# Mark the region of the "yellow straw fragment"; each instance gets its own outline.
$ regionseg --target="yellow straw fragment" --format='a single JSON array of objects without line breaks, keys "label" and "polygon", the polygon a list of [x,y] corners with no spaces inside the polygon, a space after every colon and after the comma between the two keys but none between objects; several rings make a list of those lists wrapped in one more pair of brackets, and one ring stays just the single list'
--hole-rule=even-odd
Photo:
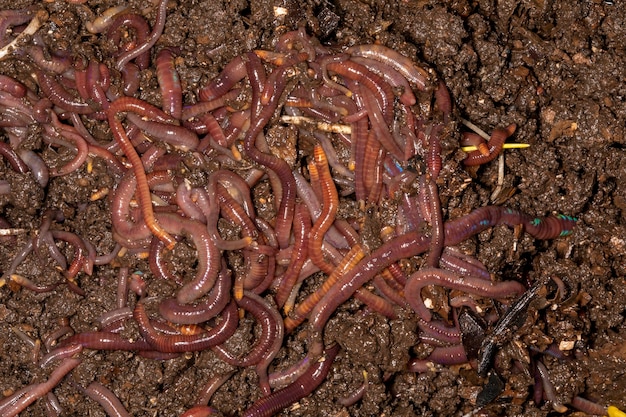
[{"label": "yellow straw fragment", "polygon": [[616,407],[611,405],[607,408],[608,417],[626,417],[626,413]]},{"label": "yellow straw fragment", "polygon": [[[522,149],[530,147],[530,144],[522,143],[506,143],[504,144],[503,145],[503,149]],[[477,146],[465,146],[460,148],[465,152],[470,152],[478,150]]]}]

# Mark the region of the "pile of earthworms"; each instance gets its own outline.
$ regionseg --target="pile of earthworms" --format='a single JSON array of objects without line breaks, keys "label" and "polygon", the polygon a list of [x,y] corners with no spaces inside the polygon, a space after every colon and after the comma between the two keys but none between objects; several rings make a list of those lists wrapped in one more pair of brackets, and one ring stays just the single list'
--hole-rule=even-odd
[{"label": "pile of earthworms", "polygon": [[[122,7],[109,9],[85,29],[110,40],[118,51],[102,60],[73,58],[47,45],[38,33],[47,16],[36,9],[0,12],[0,59],[13,58],[32,68],[32,79],[20,80],[0,74],[0,152],[6,169],[33,178],[44,191],[53,178],[91,169],[97,161],[105,162],[112,185],[103,185],[85,203],[107,199],[115,245],[109,253],[97,253],[97,243],[64,227],[64,212],[54,207],[41,208],[41,224],[2,272],[3,291],[19,288],[40,293],[67,290],[85,296],[80,281],[98,268],[114,268],[118,277],[117,305],[102,313],[98,331],[76,333],[67,323],[41,342],[20,336],[34,345],[36,362],[50,373],[47,380],[18,388],[0,402],[0,414],[13,417],[42,397],[51,415],[60,415],[61,409],[53,388],[80,363],[83,349],[132,351],[155,360],[166,360],[187,353],[211,349],[221,360],[237,368],[253,367],[257,374],[261,395],[243,415],[270,416],[310,394],[324,381],[341,346],[323,338],[325,326],[338,307],[353,297],[376,313],[394,319],[400,310],[412,311],[419,323],[420,342],[434,346],[431,355],[407,363],[407,371],[420,372],[431,362],[449,364],[469,362],[458,322],[449,323],[433,311],[432,302],[421,290],[432,285],[457,290],[447,306],[456,311],[464,306],[478,314],[477,301],[484,297],[509,303],[524,294],[494,326],[510,329],[538,290],[515,281],[495,281],[482,263],[456,248],[460,243],[496,225],[519,226],[537,240],[569,235],[577,219],[563,215],[538,218],[499,206],[480,207],[461,217],[444,220],[438,182],[443,166],[441,136],[448,133],[452,109],[448,91],[435,75],[397,52],[378,44],[341,48],[322,45],[302,29],[279,35],[272,51],[256,50],[235,58],[197,91],[183,91],[176,69],[177,49],[157,46],[165,24],[167,1],[161,0],[153,26],[141,15]],[[271,365],[289,333],[307,328],[307,354],[292,366],[274,373]],[[63,273],[63,281],[43,284],[19,269],[26,258],[48,255]],[[471,142],[479,147],[463,161],[472,166],[492,161],[515,125],[495,130],[487,143]],[[235,354],[227,347],[243,313],[258,323],[258,338],[243,354]],[[81,392],[100,403],[110,415],[129,415],[122,403],[108,387],[94,381]],[[210,396],[232,374],[225,374],[208,382],[184,416],[210,415]],[[139,74],[151,68],[156,73],[161,102],[140,100]],[[493,353],[502,341],[487,337],[480,349],[479,373],[486,374],[492,366]],[[195,261],[188,271],[173,270],[171,257],[181,245],[195,251]],[[150,280],[166,280],[174,288],[168,297],[155,297],[145,289]],[[375,227],[368,223],[368,214],[386,204],[398,213]],[[21,228],[0,217],[4,247],[12,246]],[[150,271],[133,271],[118,260],[130,255],[147,258]],[[0,181],[0,196],[6,204],[18,190],[8,176]],[[302,284],[319,278],[323,282],[314,292],[300,294]],[[538,366],[548,398],[554,398],[544,367]],[[122,337],[123,330],[136,326],[140,333],[133,339]],[[345,402],[358,402],[363,389]]]}]

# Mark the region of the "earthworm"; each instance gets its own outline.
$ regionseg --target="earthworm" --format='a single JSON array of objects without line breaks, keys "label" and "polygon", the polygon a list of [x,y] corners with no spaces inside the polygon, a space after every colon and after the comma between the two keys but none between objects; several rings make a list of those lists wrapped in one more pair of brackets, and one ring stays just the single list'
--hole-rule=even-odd
[{"label": "earthworm", "polygon": [[[113,102],[107,111],[109,125],[114,136],[120,147],[131,163],[137,184],[137,192],[144,220],[146,224],[152,233],[165,243],[167,248],[171,250],[176,245],[175,239],[161,227],[157,222],[155,218],[146,174],[140,158],[130,141],[121,123],[117,118],[117,113],[125,111],[137,112],[143,115],[157,113],[149,111],[151,110],[147,103],[128,97],[124,97]],[[162,3],[167,3],[167,0],[163,0]]]},{"label": "earthworm", "polygon": [[78,354],[83,351],[83,347],[79,344],[68,344],[50,351],[49,353],[42,357],[39,362],[39,366],[43,368],[47,366],[50,363],[56,360],[68,358]]},{"label": "earthworm", "polygon": [[308,255],[316,266],[329,275],[335,267],[324,260],[322,252],[322,242],[326,233],[334,220],[337,212],[339,199],[328,165],[327,159],[323,149],[319,144],[314,147],[314,163],[319,175],[319,181],[322,192],[322,212],[313,225],[310,230],[308,240]]},{"label": "earthworm", "polygon": [[10,145],[4,142],[0,142],[0,155],[4,156],[10,164],[12,169],[16,172],[23,174],[27,173],[29,171],[29,167]]},{"label": "earthworm", "polygon": [[218,413],[216,410],[208,406],[201,405],[199,406],[195,406],[189,409],[179,416],[181,417],[207,417]]},{"label": "earthworm", "polygon": [[471,236],[479,233],[498,224],[504,224],[512,227],[516,225],[522,225],[527,233],[538,239],[553,239],[562,236],[566,236],[570,234],[577,221],[576,218],[564,215],[550,216],[543,218],[530,216],[512,209],[498,206],[487,206],[481,207],[462,217],[447,222],[445,226],[445,246],[455,246]]},{"label": "earthworm", "polygon": [[232,300],[227,307],[223,310],[221,323],[214,327],[209,331],[193,335],[166,335],[158,332],[150,321],[145,311],[144,303],[140,302],[136,305],[133,315],[139,326],[140,333],[147,341],[151,348],[159,352],[166,353],[177,353],[190,352],[204,350],[212,346],[219,345],[228,339],[235,331],[237,327],[238,321],[236,305]]},{"label": "earthworm", "polygon": [[426,163],[427,167],[432,179],[436,180],[438,177],[442,167],[441,149],[441,141],[439,136],[442,129],[442,125],[434,125],[430,130],[428,136],[428,145]]},{"label": "earthworm", "polygon": [[241,90],[237,89],[232,89],[220,96],[208,101],[202,101],[192,105],[186,106],[182,109],[181,118],[184,120],[188,120],[208,113],[214,110],[227,105],[231,101],[235,100],[241,93]]},{"label": "earthworm", "polygon": [[212,288],[207,297],[193,305],[179,304],[175,298],[164,299],[159,305],[159,312],[163,318],[173,323],[182,324],[195,324],[207,321],[214,317],[225,308],[229,301],[229,296],[232,284],[231,279],[231,271],[222,263],[222,267],[215,284]]},{"label": "earthworm", "polygon": [[241,358],[236,358],[227,350],[222,346],[219,345],[212,348],[217,355],[224,361],[234,366],[244,367],[256,365],[256,370],[259,377],[259,384],[264,395],[269,395],[271,391],[268,380],[267,368],[278,352],[282,344],[284,333],[283,321],[277,309],[269,304],[268,301],[253,293],[246,291],[241,299],[237,300],[237,304],[245,310],[251,313],[260,324],[262,329],[261,334],[259,338],[251,349]]},{"label": "earthworm", "polygon": [[246,417],[268,417],[273,415],[290,405],[308,395],[323,382],[332,367],[334,360],[340,349],[339,345],[335,344],[326,349],[323,361],[319,361],[312,366],[292,384],[284,388],[258,400],[243,414]]},{"label": "earthworm", "polygon": [[[280,179],[282,190],[279,208],[276,215],[275,226],[275,230],[280,248],[284,248],[288,246],[295,205],[295,199],[296,187],[294,178],[290,167],[285,161],[279,158],[261,151],[256,146],[257,136],[262,133],[262,129],[268,122],[278,105],[278,101],[284,89],[286,81],[285,74],[287,67],[280,67],[274,71],[280,71],[280,75],[276,79],[275,94],[273,94],[270,101],[264,106],[258,106],[263,109],[258,116],[254,117],[244,139],[244,149],[247,155],[256,162],[272,170]],[[261,99],[253,93],[253,102]],[[250,70],[247,75],[251,75]],[[250,83],[254,83],[253,79]]]},{"label": "earthworm", "polygon": [[352,393],[348,396],[339,398],[337,402],[345,407],[349,407],[355,404],[362,399],[366,392],[369,385],[369,380],[367,371],[363,371],[363,383]]},{"label": "earthworm", "polygon": [[368,58],[353,56],[351,60],[368,68],[381,77],[393,87],[402,89],[402,92],[400,96],[400,100],[404,105],[412,106],[416,104],[417,100],[407,79],[395,69],[379,61]]},{"label": "earthworm", "polygon": [[388,122],[384,119],[380,109],[373,95],[367,88],[361,90],[362,97],[367,111],[372,129],[375,133],[376,138],[389,153],[395,157],[399,161],[403,160],[404,153],[392,136],[389,130]]},{"label": "earthworm", "polygon": [[462,344],[449,346],[435,347],[429,356],[424,359],[412,359],[407,366],[407,371],[412,372],[425,372],[429,370],[428,362],[431,362],[444,365],[455,365],[469,362],[468,361],[464,348]]},{"label": "earthworm", "polygon": [[198,147],[199,140],[196,134],[190,130],[184,127],[153,121],[145,120],[137,115],[129,113],[126,118],[136,125],[148,136],[162,141],[184,151],[194,150]]},{"label": "earthworm", "polygon": [[134,341],[132,341],[122,338],[122,336],[118,334],[104,331],[99,332],[84,332],[76,334],[59,342],[59,347],[66,346],[72,344],[79,344],[84,348],[96,350],[114,350],[137,351],[143,351],[152,350],[153,348],[149,343],[142,339]]},{"label": "earthworm", "polygon": [[64,318],[60,320],[62,325],[56,330],[47,335],[43,340],[44,345],[49,351],[57,343],[57,339],[66,335],[70,335],[74,333],[74,330],[70,327],[67,319]]},{"label": "earthworm", "polygon": [[196,403],[199,406],[203,405],[207,405],[211,399],[214,393],[226,382],[234,375],[235,371],[231,371],[212,377],[200,390]]},{"label": "earthworm", "polygon": [[130,202],[135,192],[137,185],[136,179],[132,172],[128,172],[119,180],[111,202],[111,220],[116,240],[121,244],[126,247],[132,242],[144,241],[151,236],[150,231],[145,223],[139,219],[134,223],[130,218]]},{"label": "earthworm", "polygon": [[46,132],[43,136],[44,141],[49,144],[54,144],[59,135],[63,138],[69,140],[76,148],[76,156],[71,161],[60,167],[56,167],[50,170],[49,174],[53,176],[59,176],[66,175],[77,170],[86,160],[88,156],[88,145],[82,136],[72,129],[56,129],[57,133],[51,125],[47,125],[44,128]]},{"label": "earthworm", "polygon": [[74,255],[71,263],[65,272],[66,278],[72,282],[78,273],[82,270],[90,273],[92,266],[86,265],[88,261],[86,255],[87,250],[83,241],[80,237],[73,233],[60,230],[53,230],[51,231],[53,238],[67,242],[74,247]]},{"label": "earthworm", "polygon": [[461,252],[461,251],[454,247],[445,247],[440,260],[440,265],[444,268],[456,273],[460,275],[481,277],[483,279],[487,280],[491,279],[489,271],[486,268],[481,262],[474,258]]},{"label": "earthworm", "polygon": [[428,72],[416,65],[412,60],[389,48],[382,45],[370,44],[372,45],[361,45],[348,48],[347,52],[353,56],[368,58],[379,61],[389,66],[399,72],[407,79],[416,85],[419,90],[424,90],[428,79]]},{"label": "earthworm", "polygon": [[103,12],[96,18],[90,22],[86,22],[85,27],[89,32],[94,34],[102,32],[112,25],[114,18],[121,13],[127,10],[129,6],[123,5],[111,7]]},{"label": "earthworm", "polygon": [[[24,51],[33,62],[41,69],[57,74],[61,74],[65,73],[70,69],[72,64],[71,60],[67,55],[63,56],[44,50],[44,48],[38,45],[32,45],[24,49]],[[17,54],[21,55],[22,51],[18,51]]]},{"label": "earthworm", "polygon": [[139,45],[135,48],[122,54],[117,60],[116,67],[120,72],[128,62],[148,52],[160,37],[163,31],[165,24],[166,12],[168,0],[161,0],[158,7],[156,20],[152,30],[145,40],[141,40]]},{"label": "earthworm", "polygon": [[46,97],[56,105],[64,110],[74,112],[80,114],[91,114],[95,110],[91,108],[88,103],[75,98],[52,76],[36,68],[35,72],[35,76],[39,86]]},{"label": "earthworm", "polygon": [[46,396],[45,406],[48,417],[59,417],[63,410],[56,396],[53,392],[48,392]]},{"label": "earthworm", "polygon": [[47,381],[41,383],[29,385],[27,390],[16,397],[15,394],[2,400],[0,404],[0,413],[6,417],[14,417],[38,399],[42,397],[52,390],[64,377],[81,363],[81,360],[69,358],[64,360],[50,375]]},{"label": "earthworm", "polygon": [[169,49],[165,48],[160,51],[156,58],[156,74],[161,93],[162,107],[165,113],[169,114],[176,119],[180,119],[182,114],[182,89],[179,75],[175,67],[175,54]]},{"label": "earthworm", "polygon": [[505,128],[495,128],[491,135],[488,145],[489,154],[485,156],[478,150],[470,152],[463,162],[465,166],[474,166],[484,164],[489,162],[496,158],[500,152],[507,138],[511,136],[516,131],[516,124],[513,123]]},{"label": "earthworm", "polygon": [[495,298],[505,298],[513,294],[520,294],[524,292],[524,286],[515,281],[505,281],[496,283],[473,277],[462,277],[452,272],[440,269],[432,268],[421,268],[410,277],[405,288],[405,297],[411,306],[421,318],[428,322],[432,320],[432,314],[424,304],[421,295],[421,289],[428,285],[437,285],[456,289],[486,297]]},{"label": "earthworm", "polygon": [[193,220],[184,218],[175,214],[163,213],[159,213],[158,216],[159,221],[166,230],[175,235],[188,234],[196,249],[198,259],[198,263],[196,275],[191,281],[183,285],[178,291],[176,298],[179,303],[184,304],[192,302],[208,292],[214,284],[220,269],[220,253],[203,224]]},{"label": "earthworm", "polygon": [[7,92],[16,98],[21,98],[25,96],[27,91],[26,87],[20,82],[11,77],[4,75],[0,75],[0,90]]},{"label": "earthworm", "polygon": [[444,240],[445,236],[443,216],[438,188],[433,177],[426,184],[429,196],[430,212],[431,216],[430,220],[431,224],[431,239],[429,251],[426,262],[427,266],[435,268],[439,266],[440,259],[444,248]]},{"label": "earthworm", "polygon": [[139,88],[140,84],[140,78],[139,74],[140,70],[139,66],[131,62],[128,62],[121,71],[123,85],[122,89],[123,93],[127,96],[132,96],[136,93]]},{"label": "earthworm", "polygon": [[488,142],[480,135],[476,133],[472,132],[463,132],[462,137],[460,141],[460,146],[476,146],[478,151],[482,156],[486,157],[490,156],[490,152]]},{"label": "earthworm", "polygon": [[326,279],[320,288],[310,295],[301,303],[297,307],[284,321],[286,331],[289,333],[304,321],[305,317],[312,311],[314,312],[319,304],[336,286],[337,282],[341,280],[344,273],[348,274],[355,269],[355,267],[364,256],[363,250],[358,243],[348,253]]},{"label": "earthworm", "polygon": [[590,415],[594,415],[603,416],[607,414],[607,407],[604,407],[595,402],[588,400],[577,395],[573,397],[570,403],[571,406],[585,413]]},{"label": "earthworm", "polygon": [[276,303],[280,308],[284,305],[296,282],[304,264],[308,256],[308,246],[306,242],[310,233],[311,225],[310,215],[307,208],[301,203],[296,205],[296,209],[294,217],[294,243],[289,266],[281,279],[279,279],[280,285],[275,297]]},{"label": "earthworm", "polygon": [[355,62],[348,60],[340,62],[331,62],[327,64],[327,69],[347,78],[363,84],[367,88],[376,96],[377,101],[381,108],[384,120],[387,125],[391,124],[393,117],[393,109],[394,95],[390,85],[379,76],[368,69],[364,66]]},{"label": "earthworm", "polygon": [[93,381],[84,391],[87,396],[101,405],[109,417],[130,417],[130,415],[116,395],[108,388],[96,381]]},{"label": "earthworm", "polygon": [[564,413],[568,409],[558,400],[556,390],[551,380],[547,369],[541,361],[536,361],[536,369],[542,383],[544,393],[546,398],[551,404],[554,410],[560,413]]},{"label": "earthworm", "polygon": [[200,89],[199,94],[200,101],[210,101],[222,96],[228,92],[233,86],[246,77],[247,74],[246,63],[241,55],[232,60],[225,66],[220,74],[216,77],[206,86]]}]

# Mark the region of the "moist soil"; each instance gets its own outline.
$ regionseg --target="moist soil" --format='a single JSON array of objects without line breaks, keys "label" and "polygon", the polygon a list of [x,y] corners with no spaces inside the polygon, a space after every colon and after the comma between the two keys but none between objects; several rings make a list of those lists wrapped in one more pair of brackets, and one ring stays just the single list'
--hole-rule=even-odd
[{"label": "moist soil", "polygon": [[[449,88],[453,100],[455,121],[444,140],[444,168],[440,187],[445,218],[456,218],[488,203],[497,184],[498,161],[468,172],[459,168],[463,153],[457,149],[462,117],[488,131],[514,123],[519,127],[511,140],[532,145],[527,149],[506,151],[503,188],[497,203],[535,215],[563,213],[580,218],[572,236],[541,242],[504,227],[493,228],[461,246],[482,261],[497,279],[516,279],[529,283],[548,275],[563,280],[568,294],[530,310],[526,321],[496,356],[496,366],[505,385],[502,394],[475,415],[543,416],[555,414],[550,403],[534,401],[531,358],[545,363],[560,401],[566,405],[575,395],[626,409],[626,331],[625,324],[626,289],[626,8],[609,1],[532,0],[522,1],[333,1],[275,2],[233,0],[229,1],[170,1],[164,34],[156,45],[179,48],[178,67],[187,102],[235,56],[256,48],[271,49],[277,35],[302,26],[325,44],[350,45],[379,42],[434,70]],[[429,372],[409,373],[404,370],[409,358],[429,353],[417,344],[415,317],[406,311],[393,321],[373,313],[351,300],[340,308],[325,330],[326,344],[336,340],[342,348],[326,381],[314,393],[280,414],[286,416],[409,416],[462,415],[476,409],[476,398],[488,382],[468,366],[433,366]],[[146,261],[127,255],[106,266],[95,268],[93,276],[79,274],[78,285],[87,295],[80,296],[63,287],[41,295],[9,284],[0,289],[0,392],[6,393],[50,375],[33,363],[33,349],[14,329],[43,340],[67,318],[75,331],[97,330],[97,317],[116,307],[117,269],[121,264],[145,273],[150,296],[172,293],[171,286],[151,279]],[[207,351],[162,361],[143,358],[132,352],[83,351],[83,363],[54,390],[66,415],[104,416],[105,412],[78,389],[96,379],[114,391],[133,416],[176,416],[194,404],[196,393],[210,378],[233,370]],[[4,271],[39,226],[45,208],[61,209],[66,219],[61,226],[91,240],[100,255],[113,249],[108,200],[89,201],[93,191],[114,185],[104,163],[96,158],[91,173],[83,168],[72,174],[52,179],[43,191],[30,175],[15,174],[5,161],[0,163],[0,176],[12,183],[13,194],[0,198],[0,213],[13,227],[27,229],[28,233],[0,240],[0,272]],[[45,42],[80,56],[101,58],[109,46],[104,38],[87,33],[84,24],[117,2],[91,0],[82,6],[54,0],[46,2],[0,1],[0,9],[15,9],[36,4],[50,13],[42,32]],[[239,369],[215,394],[210,404],[225,415],[238,415],[260,396],[254,369]],[[17,272],[43,284],[63,279],[53,260],[30,255]],[[283,369],[301,358],[306,353],[306,331],[290,334],[271,369]],[[158,104],[158,88],[153,68],[142,73],[141,98]],[[0,70],[34,86],[22,61],[8,59],[0,64]],[[254,320],[245,318],[231,346],[254,344]],[[362,384],[365,370],[370,381],[363,399],[348,408],[336,401],[351,394]],[[193,250],[173,252],[172,260],[182,272],[193,258]],[[131,0],[128,4],[154,22],[155,4]],[[564,359],[537,353],[554,343],[566,353]],[[44,159],[52,164],[72,157],[46,149]],[[25,416],[47,415],[41,400],[21,414]],[[393,210],[378,209],[382,222],[392,223]],[[303,295],[319,284],[314,281],[302,288]],[[285,7],[286,15],[276,16],[274,6]],[[94,130],[105,139],[109,132]],[[255,197],[264,197],[262,186]]]}]

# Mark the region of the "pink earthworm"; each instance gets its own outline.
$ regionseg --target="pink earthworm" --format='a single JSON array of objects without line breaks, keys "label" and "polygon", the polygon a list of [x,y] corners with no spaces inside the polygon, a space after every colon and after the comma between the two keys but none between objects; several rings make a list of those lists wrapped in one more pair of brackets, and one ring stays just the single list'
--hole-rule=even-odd
[{"label": "pink earthworm", "polygon": [[165,24],[167,6],[168,0],[160,0],[159,6],[157,10],[157,15],[155,23],[152,30],[145,40],[140,42],[140,44],[135,48],[122,54],[118,59],[116,64],[116,68],[121,71],[128,62],[148,52],[160,37],[163,31]]},{"label": "pink earthworm", "polygon": [[172,50],[165,48],[160,51],[156,58],[156,73],[161,93],[162,107],[165,113],[169,114],[176,119],[181,119],[182,113],[182,89],[179,75],[175,67],[175,56]]},{"label": "pink earthworm", "polygon": [[101,405],[109,417],[130,417],[130,415],[116,395],[108,388],[96,381],[93,381],[84,391],[87,396]]}]

